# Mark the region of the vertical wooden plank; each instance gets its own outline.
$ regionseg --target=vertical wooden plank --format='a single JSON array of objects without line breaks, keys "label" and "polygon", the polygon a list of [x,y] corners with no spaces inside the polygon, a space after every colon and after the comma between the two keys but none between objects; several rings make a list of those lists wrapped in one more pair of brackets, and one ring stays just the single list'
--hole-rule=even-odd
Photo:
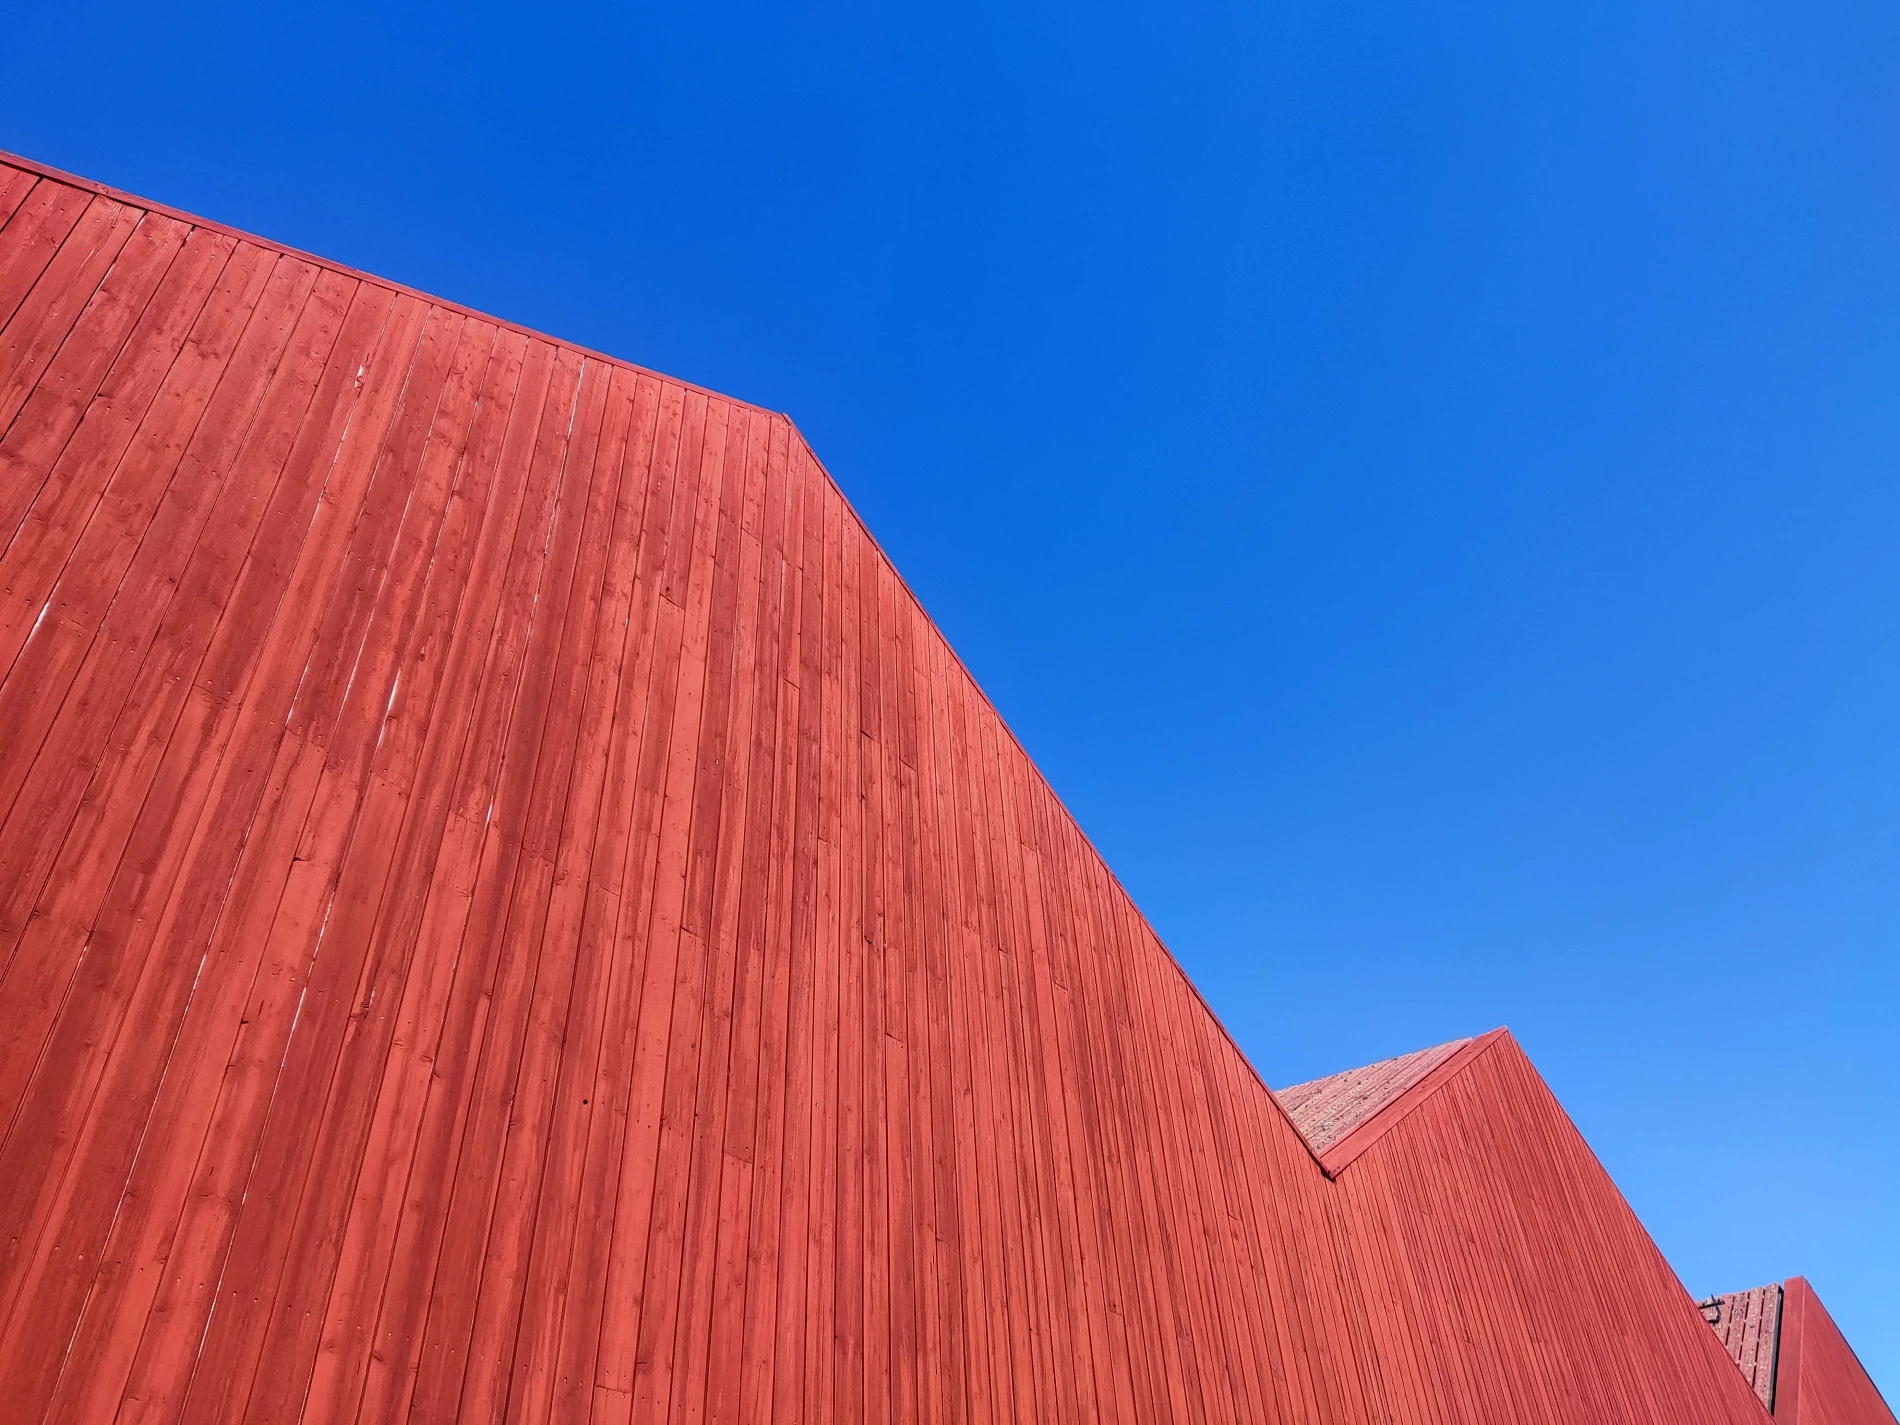
[{"label": "vertical wooden plank", "polygon": [[752,980],[757,1042],[753,1081],[748,1086],[743,1070],[735,1077],[729,1136],[734,1152],[749,1146],[751,1195],[746,1208],[743,1315],[739,1324],[737,1417],[750,1425],[770,1420],[777,1361],[777,1323],[785,1245],[780,1223],[785,1184],[790,1048],[795,1010],[790,866],[799,778],[796,668],[798,652],[798,469],[792,462],[789,423],[773,419],[766,464],[761,597],[760,713],[755,754],[774,769],[769,802],[761,779],[756,809],[764,842],[762,860],[750,871],[746,893],[757,898],[742,913],[758,940]]},{"label": "vertical wooden plank", "polygon": [[785,726],[781,711],[785,579],[783,573],[784,422],[757,416],[748,450],[747,493],[741,529],[756,565],[739,593],[754,604],[755,641],[750,660],[752,711],[744,803],[743,862],[733,869],[735,972],[711,1313],[705,1416],[723,1422],[758,1413],[765,1398],[755,1354],[763,1300],[776,1289],[776,1231],[768,1243],[755,1240],[757,1180],[769,1174],[776,1192],[777,1114],[769,1104],[770,1090],[761,1082],[779,1068],[784,1001],[773,989],[788,986],[785,957],[774,953],[770,922],[777,851],[775,807],[787,799],[778,759]]},{"label": "vertical wooden plank", "polygon": [[619,856],[608,847],[600,885],[615,898],[615,922],[604,928],[613,964],[606,991],[604,1039],[593,1078],[587,1136],[574,1243],[562,1276],[566,1298],[549,1368],[550,1419],[585,1418],[592,1406],[606,1297],[598,1285],[606,1280],[615,1244],[614,1228],[633,1068],[634,1035],[627,1030],[638,1022],[643,964],[633,940],[645,889],[650,883],[648,847],[657,824],[659,771],[667,756],[677,682],[678,626],[660,618],[664,542],[675,497],[683,392],[642,377],[635,393],[633,472],[644,482],[633,588],[626,635],[632,667],[622,676],[623,708],[618,716],[632,737],[617,744],[609,777],[609,829],[625,825]]},{"label": "vertical wooden plank", "polygon": [[835,1419],[859,1423],[867,1417],[866,1319],[872,1248],[867,1202],[869,1117],[866,1061],[875,1043],[866,1017],[873,1004],[867,984],[868,938],[875,930],[874,918],[867,923],[867,863],[863,853],[864,759],[858,744],[864,739],[862,704],[864,676],[858,654],[863,615],[855,564],[843,544],[840,501],[834,490],[822,489],[823,574],[828,609],[835,603],[840,617],[827,621],[823,676],[826,741],[821,806],[829,853],[819,852],[829,910],[824,924],[836,970],[836,1024],[825,1032],[827,1064],[835,1064],[835,1137],[828,1155],[835,1205],[831,1217],[831,1330],[825,1333],[821,1315],[819,1363],[829,1373],[825,1383]]},{"label": "vertical wooden plank", "polygon": [[[656,687],[666,687],[667,728],[642,758],[639,818],[648,831],[640,848],[638,879],[629,872],[627,904],[637,908],[627,932],[641,968],[634,1053],[628,1076],[626,1118],[602,1314],[590,1372],[576,1377],[576,1387],[591,1392],[591,1419],[625,1421],[633,1414],[638,1353],[643,1341],[663,1339],[645,1311],[670,1045],[682,948],[680,921],[690,829],[691,788],[705,689],[705,619],[688,617],[706,608],[710,593],[703,573],[696,586],[689,580],[694,535],[713,503],[706,489],[706,401],[691,392],[672,394],[676,435],[666,459],[677,470],[678,490],[670,504],[656,575],[656,634],[662,658],[655,668]],[[639,1382],[651,1392],[650,1368]]]},{"label": "vertical wooden plank", "polygon": [[971,795],[969,734],[962,671],[943,648],[938,659],[945,728],[945,815],[952,832],[958,875],[950,932],[948,985],[953,1007],[952,1054],[959,1096],[958,1139],[966,1252],[965,1273],[970,1284],[965,1315],[973,1419],[1009,1419],[1013,1408],[994,1145],[994,1120],[989,1091],[989,1062],[983,1038],[985,998],[978,926],[980,918],[978,852]]},{"label": "vertical wooden plank", "polygon": [[[735,1323],[737,1299],[729,1285],[721,1302],[721,1266],[730,1270],[730,1243],[738,1234],[739,1198],[749,1195],[749,1165],[729,1152],[731,1081],[740,1027],[740,995],[747,950],[740,928],[741,882],[746,872],[754,768],[751,757],[757,704],[755,671],[759,655],[758,596],[761,549],[746,527],[763,475],[763,443],[769,434],[766,420],[735,406],[730,412],[715,561],[713,619],[731,629],[724,660],[726,723],[701,750],[701,776],[715,778],[719,808],[711,812],[709,795],[701,810],[718,830],[709,855],[702,854],[692,868],[698,887],[689,886],[689,904],[697,902],[709,949],[709,994],[702,1012],[702,1060],[696,1092],[693,1147],[687,1189],[670,1419],[699,1420],[711,1412],[728,1419],[736,1407]],[[728,1340],[714,1335],[716,1315],[726,1316]]]},{"label": "vertical wooden plank", "polygon": [[[603,1040],[615,1036],[615,1022],[602,1017],[616,977],[611,953],[621,901],[602,884],[618,878],[624,854],[629,793],[627,749],[639,731],[627,718],[639,672],[638,632],[632,616],[648,485],[654,389],[643,391],[631,372],[615,372],[598,480],[613,480],[613,520],[588,679],[582,761],[591,779],[584,792],[592,811],[569,819],[563,833],[564,867],[556,871],[556,894],[578,900],[574,974],[564,1028],[543,1021],[539,1055],[556,1060],[543,1165],[534,1204],[526,1268],[520,1273],[522,1300],[506,1409],[516,1418],[545,1419],[551,1403],[575,1244],[600,1230],[594,1213],[576,1222],[586,1203],[585,1155],[596,1108]],[[585,840],[587,866],[577,864]]]},{"label": "vertical wooden plank", "polygon": [[783,874],[788,1007],[784,1079],[785,1128],[778,1203],[762,1205],[761,1216],[778,1215],[779,1274],[771,1318],[772,1379],[769,1401],[761,1387],[756,1412],[780,1423],[803,1420],[820,1384],[811,1371],[812,1342],[822,1317],[808,1308],[828,1280],[828,1266],[814,1239],[814,1205],[825,1203],[819,1166],[832,1081],[816,1071],[824,1046],[825,979],[819,964],[819,855],[822,723],[820,690],[825,610],[822,596],[819,488],[806,453],[794,444],[789,477],[787,577],[794,606],[786,674],[789,685],[793,786],[790,837]]},{"label": "vertical wooden plank", "polygon": [[672,1406],[678,1346],[688,1205],[699,1083],[707,1052],[706,1008],[712,995],[715,948],[709,942],[711,877],[694,873],[718,843],[722,767],[705,749],[723,742],[731,686],[732,584],[718,558],[729,486],[730,404],[688,396],[688,426],[702,430],[694,456],[698,471],[689,556],[681,566],[672,555],[690,546],[677,510],[669,546],[668,587],[684,599],[685,646],[681,708],[690,706],[694,717],[669,762],[665,799],[679,829],[670,846],[663,843],[655,887],[648,960],[670,965],[670,981],[656,984],[657,993],[670,999],[664,1060],[651,1060],[650,1102],[655,1110],[650,1170],[643,1156],[639,1172],[650,1184],[635,1220],[645,1219],[646,1242],[629,1406],[630,1419],[662,1420]]}]

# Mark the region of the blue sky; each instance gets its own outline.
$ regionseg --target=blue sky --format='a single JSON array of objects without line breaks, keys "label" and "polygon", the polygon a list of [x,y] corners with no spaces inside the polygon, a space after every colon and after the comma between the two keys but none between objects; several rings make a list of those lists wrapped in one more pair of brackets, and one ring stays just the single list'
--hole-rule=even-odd
[{"label": "blue sky", "polygon": [[791,413],[1066,801],[1270,1082],[1283,1084],[1504,1023],[1519,1036],[1694,1293],[1808,1274],[1890,1397],[1900,1391],[1900,556],[1900,10],[1828,3],[1326,4],[665,7],[122,5],[18,6],[0,52],[0,145]]}]

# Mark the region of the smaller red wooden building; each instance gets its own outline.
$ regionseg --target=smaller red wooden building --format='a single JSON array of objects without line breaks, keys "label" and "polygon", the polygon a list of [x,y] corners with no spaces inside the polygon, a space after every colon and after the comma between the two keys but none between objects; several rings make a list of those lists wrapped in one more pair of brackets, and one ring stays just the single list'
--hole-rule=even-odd
[{"label": "smaller red wooden building", "polygon": [[1895,1418],[1855,1354],[1805,1278],[1795,1276],[1787,1281],[1736,1293],[1714,1296],[1700,1303],[1704,1315],[1779,1425],[1886,1425]]}]

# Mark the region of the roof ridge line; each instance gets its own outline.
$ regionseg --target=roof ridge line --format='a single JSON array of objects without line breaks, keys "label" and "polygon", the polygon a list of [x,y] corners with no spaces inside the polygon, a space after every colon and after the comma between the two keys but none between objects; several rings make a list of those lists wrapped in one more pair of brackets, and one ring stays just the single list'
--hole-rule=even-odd
[{"label": "roof ridge line", "polygon": [[[541,331],[532,327],[225,223],[0,148],[0,162],[107,198],[264,247],[375,286],[442,307],[650,377],[785,421],[792,435],[839,496],[845,508],[920,611],[926,607],[792,415]],[[1320,1158],[1232,1031],[1189,974],[1179,958],[1042,770],[1035,758],[942,629],[943,644],[971,686],[1039,776],[1047,790],[1160,949],[1176,976],[1193,996],[1264,1095],[1272,1111],[1284,1121],[1318,1162]]]},{"label": "roof ridge line", "polygon": [[597,359],[773,417],[792,421],[789,414],[561,337],[449,298],[443,297],[260,234],[112,186],[5,149],[0,149],[0,163],[125,204],[275,251],[284,256],[316,264],[333,272],[478,319],[578,353],[585,358]]}]

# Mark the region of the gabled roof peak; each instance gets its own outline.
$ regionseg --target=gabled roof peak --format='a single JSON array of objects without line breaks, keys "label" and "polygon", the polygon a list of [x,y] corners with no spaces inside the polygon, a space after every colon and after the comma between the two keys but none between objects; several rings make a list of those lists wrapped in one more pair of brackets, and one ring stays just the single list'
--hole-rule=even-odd
[{"label": "gabled roof peak", "polygon": [[1392,1103],[1473,1040],[1461,1038],[1275,1091],[1275,1095],[1316,1154],[1321,1154]]}]

